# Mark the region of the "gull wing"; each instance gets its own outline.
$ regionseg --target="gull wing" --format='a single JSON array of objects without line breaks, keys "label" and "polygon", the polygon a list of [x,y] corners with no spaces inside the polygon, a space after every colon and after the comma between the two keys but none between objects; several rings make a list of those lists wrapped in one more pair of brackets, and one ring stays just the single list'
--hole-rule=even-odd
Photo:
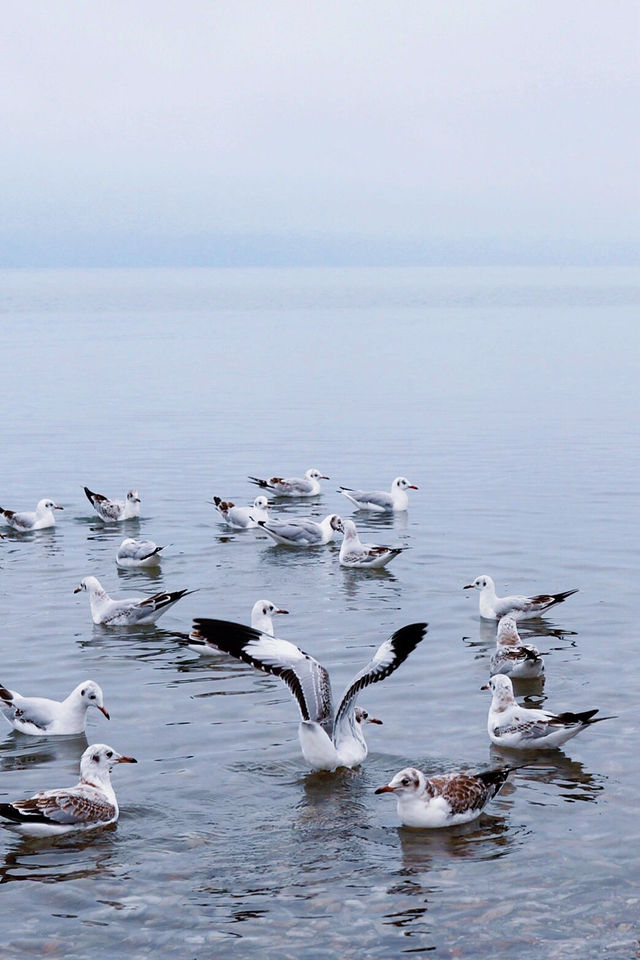
[{"label": "gull wing", "polygon": [[378,648],[372,658],[350,683],[342,698],[336,714],[335,724],[336,730],[336,739],[340,736],[341,728],[348,724],[351,711],[355,704],[358,694],[363,688],[383,680],[396,670],[423,639],[427,631],[427,623],[419,622],[404,626],[398,630]]},{"label": "gull wing", "polygon": [[65,826],[76,825],[80,826],[103,823],[113,819],[116,814],[116,807],[102,797],[89,795],[74,788],[42,792],[26,800],[0,804],[0,815],[15,822],[24,824],[36,823]]},{"label": "gull wing", "polygon": [[149,558],[165,548],[159,547],[152,541],[143,541],[135,540],[121,546],[118,551],[118,557],[122,559],[129,558],[141,561]]},{"label": "gull wing", "polygon": [[333,723],[333,713],[330,680],[328,673],[324,667],[294,644],[258,631],[248,626],[221,620],[198,618],[194,622],[191,636],[195,639],[204,639],[219,649],[263,671],[279,677],[286,683],[297,702],[302,719],[319,723],[331,738]]},{"label": "gull wing", "polygon": [[258,521],[258,525],[275,539],[283,539],[293,544],[321,543],[322,536],[318,524],[311,520],[301,519],[288,522],[275,520],[263,521]]}]

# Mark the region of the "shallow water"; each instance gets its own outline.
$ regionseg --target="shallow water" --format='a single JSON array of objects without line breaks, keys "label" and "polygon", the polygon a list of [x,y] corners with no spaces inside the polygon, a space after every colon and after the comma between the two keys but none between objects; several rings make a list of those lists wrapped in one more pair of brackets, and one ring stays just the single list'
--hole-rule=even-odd
[{"label": "shallow water", "polygon": [[[638,282],[629,270],[145,271],[3,272],[0,301],[3,353],[2,506],[28,510],[45,494],[65,505],[57,529],[0,541],[1,682],[24,693],[62,695],[89,676],[101,683],[112,720],[90,714],[87,736],[138,758],[138,765],[114,771],[122,815],[116,829],[56,841],[26,841],[2,829],[0,938],[6,957],[112,958],[116,950],[127,956],[377,958],[427,953],[442,957],[637,957],[639,912],[636,621],[638,517]],[[485,681],[495,629],[477,619],[477,598],[460,588],[483,571],[494,575],[500,593],[580,588],[580,593],[524,630],[548,653],[546,683],[520,691],[563,710],[597,707],[615,715],[517,773],[479,821],[432,833],[399,828],[394,803],[373,791],[409,762],[430,772],[486,766],[501,759],[487,738]],[[361,700],[385,725],[369,729],[370,755],[360,769],[309,775],[298,748],[295,704],[281,682],[224,657],[201,661],[173,639],[197,614],[246,621],[256,598],[265,596],[291,611],[275,627],[330,668],[336,697],[378,644],[403,623],[427,619],[430,633],[408,662]],[[214,493],[246,504],[256,495],[246,476],[299,473],[314,465],[332,477],[314,502],[281,504],[288,513],[352,512],[336,485],[386,486],[399,473],[418,485],[407,516],[356,519],[366,539],[408,547],[380,573],[341,570],[336,545],[301,553],[271,546],[262,534],[225,531],[207,501]],[[8,731],[0,742],[1,800],[75,782],[84,738],[32,739]],[[86,596],[71,591],[90,572],[118,595],[197,587],[153,627],[109,629],[92,626]],[[100,524],[81,492],[84,485],[118,497],[135,484],[143,496],[141,520],[112,528]],[[160,573],[122,572],[114,564],[115,549],[123,536],[140,534],[169,545]]]}]

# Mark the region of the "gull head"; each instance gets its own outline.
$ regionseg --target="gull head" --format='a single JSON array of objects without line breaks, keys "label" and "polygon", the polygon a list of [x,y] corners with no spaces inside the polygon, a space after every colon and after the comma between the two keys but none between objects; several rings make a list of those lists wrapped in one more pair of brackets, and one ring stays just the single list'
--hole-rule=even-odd
[{"label": "gull head", "polygon": [[87,707],[92,706],[96,707],[108,720],[110,716],[104,706],[103,693],[101,687],[95,682],[91,680],[87,680],[76,688],[82,701]]},{"label": "gull head", "polygon": [[122,755],[106,744],[93,744],[88,747],[82,755],[80,763],[81,778],[91,783],[96,779],[107,779],[111,770],[115,764],[124,763],[137,763],[134,758]]},{"label": "gull head", "polygon": [[141,499],[139,493],[136,489],[132,489],[127,492],[126,497],[128,501],[136,503],[140,503]]},{"label": "gull head", "polygon": [[497,630],[497,640],[498,644],[507,645],[517,645],[521,644],[521,639],[518,633],[516,622],[512,615],[508,614],[500,619]]},{"label": "gull head", "polygon": [[358,537],[357,529],[355,524],[352,520],[348,519],[342,519],[342,531],[344,535],[345,539],[357,539]]},{"label": "gull head", "polygon": [[267,498],[261,495],[255,498],[253,502],[253,507],[257,509],[262,509],[267,510],[270,505]]},{"label": "gull head", "polygon": [[277,614],[288,614],[289,611],[279,608],[269,600],[258,600],[254,605],[252,609],[252,620],[261,617],[270,617]]},{"label": "gull head", "polygon": [[514,698],[512,680],[507,676],[502,674],[498,674],[490,678],[489,682],[481,687],[482,690],[490,690],[493,696],[492,705],[493,709],[503,709],[514,702]]},{"label": "gull head", "polygon": [[100,590],[102,589],[100,584],[96,577],[90,576],[84,578],[74,590],[74,594],[83,591],[90,592],[94,590]]},{"label": "gull head", "polygon": [[314,468],[308,469],[305,474],[305,478],[309,480],[315,480],[326,479],[326,480],[330,479],[328,476],[321,474],[321,472]]},{"label": "gull head", "polygon": [[392,484],[392,490],[396,489],[403,490],[409,489],[418,490],[419,488],[415,485],[411,483],[407,478],[403,477],[397,477]]},{"label": "gull head", "polygon": [[479,575],[472,583],[465,585],[463,589],[476,589],[482,592],[486,589],[490,590],[494,589],[494,582],[490,576],[486,575]]},{"label": "gull head", "polygon": [[45,513],[52,510],[61,510],[64,508],[62,506],[58,505],[52,500],[48,498],[44,498],[39,501],[36,507],[36,513],[41,514]]},{"label": "gull head", "polygon": [[360,707],[356,707],[354,711],[354,715],[356,723],[361,724],[370,723],[378,725],[382,725],[382,721],[369,715],[367,711]]},{"label": "gull head", "polygon": [[344,528],[342,519],[339,515],[330,515],[329,522],[330,528],[335,531],[340,532],[344,532]]},{"label": "gull head", "polygon": [[426,779],[423,773],[415,768],[405,768],[394,776],[392,780],[387,784],[374,790],[376,794],[387,793],[396,793],[399,797],[406,796],[424,791],[426,784]]}]

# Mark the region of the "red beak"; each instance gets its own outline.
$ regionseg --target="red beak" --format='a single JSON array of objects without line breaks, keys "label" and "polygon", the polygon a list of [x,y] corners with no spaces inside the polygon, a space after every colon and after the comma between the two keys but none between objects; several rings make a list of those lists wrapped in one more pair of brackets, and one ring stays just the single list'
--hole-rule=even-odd
[{"label": "red beak", "polygon": [[463,587],[463,589],[472,589],[474,588],[474,584],[468,584]]},{"label": "red beak", "polygon": [[137,760],[134,758],[125,756],[121,756],[117,761],[119,763],[137,763]]},{"label": "red beak", "polygon": [[284,614],[288,615],[289,613],[289,611],[283,609],[279,609],[274,612],[277,614]]},{"label": "red beak", "polygon": [[409,484],[408,489],[418,490],[419,488],[418,486],[414,485],[410,485]]},{"label": "red beak", "polygon": [[110,716],[106,709],[102,706],[98,706],[98,708],[103,715],[108,719],[110,719]]},{"label": "red beak", "polygon": [[390,792],[394,792],[394,788],[388,785],[385,785],[375,790],[375,794],[380,794]]}]

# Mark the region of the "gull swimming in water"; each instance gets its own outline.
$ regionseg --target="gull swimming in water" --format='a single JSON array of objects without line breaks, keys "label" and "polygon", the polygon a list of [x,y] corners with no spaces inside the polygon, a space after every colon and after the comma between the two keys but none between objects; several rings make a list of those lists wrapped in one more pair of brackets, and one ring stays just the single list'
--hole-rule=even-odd
[{"label": "gull swimming in water", "polygon": [[160,553],[166,547],[157,545],[154,541],[148,540],[140,540],[132,538],[125,538],[118,549],[116,556],[116,561],[117,565],[124,568],[141,567],[155,567],[159,565],[161,561]]},{"label": "gull swimming in water", "polygon": [[122,755],[106,744],[92,744],[83,752],[80,762],[80,780],[75,786],[38,792],[29,799],[0,804],[0,816],[9,822],[3,825],[33,837],[49,837],[79,830],[85,831],[109,825],[117,821],[119,814],[117,799],[110,778],[111,769],[116,764],[137,762],[134,758]]},{"label": "gull swimming in water", "polygon": [[8,722],[16,731],[34,736],[65,735],[78,735],[85,731],[87,709],[93,705],[109,720],[109,714],[104,706],[103,694],[99,685],[90,679],[77,686],[63,702],[41,697],[25,697],[14,691],[0,686],[0,711]]},{"label": "gull swimming in water", "polygon": [[216,496],[209,502],[216,506],[219,513],[228,526],[235,529],[248,529],[257,527],[259,521],[266,520],[268,516],[269,503],[266,497],[262,495],[254,499],[252,506],[248,507],[235,506],[232,501],[224,501]]},{"label": "gull swimming in water", "polygon": [[[258,600],[253,606],[251,613],[251,627],[256,631],[272,636],[274,635],[273,616],[288,614],[287,610],[281,609],[268,600]],[[187,647],[202,656],[219,656],[221,650],[204,638],[186,634],[180,636],[188,638]]]},{"label": "gull swimming in water", "polygon": [[418,490],[417,486],[411,483],[404,477],[397,477],[392,483],[390,492],[375,490],[371,491],[357,490],[341,486],[338,491],[350,500],[358,509],[376,512],[399,512],[408,510],[408,497],[405,490]]},{"label": "gull swimming in water", "polygon": [[280,496],[295,497],[308,497],[320,494],[321,490],[320,479],[331,479],[316,469],[312,468],[306,471],[304,478],[287,478],[273,477],[267,480],[253,477],[249,477],[250,481],[261,487],[265,488]]},{"label": "gull swimming in water", "polygon": [[530,679],[539,677],[544,674],[544,661],[537,648],[533,645],[523,643],[518,633],[515,619],[510,614],[499,619],[496,642],[496,650],[490,661],[490,675],[503,674],[516,679]]},{"label": "gull swimming in water", "polygon": [[179,600],[185,596],[194,592],[186,589],[167,593],[158,593],[148,597],[132,597],[120,600],[112,599],[105,591],[96,577],[88,576],[74,589],[75,594],[85,589],[89,594],[93,623],[108,626],[123,626],[152,624],[165,612]]},{"label": "gull swimming in water", "polygon": [[338,533],[342,531],[342,520],[337,514],[330,514],[321,521],[317,522],[308,518],[285,520],[274,519],[258,521],[258,525],[273,539],[281,545],[296,547],[301,546],[305,547],[325,544],[335,539]]},{"label": "gull swimming in water", "polygon": [[516,620],[536,618],[540,616],[552,607],[562,602],[572,595],[578,592],[578,588],[553,595],[544,594],[530,597],[516,595],[501,598],[496,595],[494,582],[489,575],[481,575],[471,583],[466,585],[463,589],[476,589],[480,592],[479,601],[479,610],[480,616],[486,619],[499,619],[507,614],[511,614]]},{"label": "gull swimming in water", "polygon": [[366,758],[368,750],[363,731],[363,723],[381,723],[355,704],[362,688],[383,680],[396,670],[423,639],[427,629],[427,623],[415,623],[402,627],[379,647],[371,659],[349,684],[334,715],[329,674],[324,667],[294,644],[235,623],[199,618],[194,621],[192,637],[204,639],[230,655],[268,673],[278,676],[286,683],[296,700],[300,712],[299,737],[303,756],[312,769],[332,771],[339,767],[356,767]]},{"label": "gull swimming in water", "polygon": [[118,522],[139,517],[141,500],[137,490],[132,489],[127,492],[125,500],[111,500],[100,494],[93,492],[84,486],[84,492],[100,518],[107,522]]},{"label": "gull swimming in water", "polygon": [[492,693],[492,701],[488,716],[488,734],[493,743],[501,747],[520,750],[532,750],[560,746],[592,724],[613,717],[601,717],[593,719],[599,709],[593,709],[579,713],[567,712],[556,714],[540,709],[531,709],[519,706],[514,697],[512,683],[508,676],[497,674],[481,689],[490,689]]},{"label": "gull swimming in water", "polygon": [[0,514],[8,525],[18,532],[24,532],[50,528],[55,526],[54,510],[63,510],[63,508],[47,497],[39,501],[34,512],[16,512],[0,508]]},{"label": "gull swimming in water", "polygon": [[344,518],[341,522],[344,535],[339,556],[339,561],[342,566],[375,569],[384,567],[395,557],[401,553],[404,548],[395,548],[386,546],[361,543],[354,521]]},{"label": "gull swimming in water", "polygon": [[418,769],[409,767],[397,773],[389,783],[375,790],[376,794],[393,793],[397,801],[397,810],[401,823],[405,826],[416,828],[440,828],[468,822],[478,818],[488,803],[501,789],[510,773],[519,767],[504,767],[478,773],[452,773],[428,777]]}]

